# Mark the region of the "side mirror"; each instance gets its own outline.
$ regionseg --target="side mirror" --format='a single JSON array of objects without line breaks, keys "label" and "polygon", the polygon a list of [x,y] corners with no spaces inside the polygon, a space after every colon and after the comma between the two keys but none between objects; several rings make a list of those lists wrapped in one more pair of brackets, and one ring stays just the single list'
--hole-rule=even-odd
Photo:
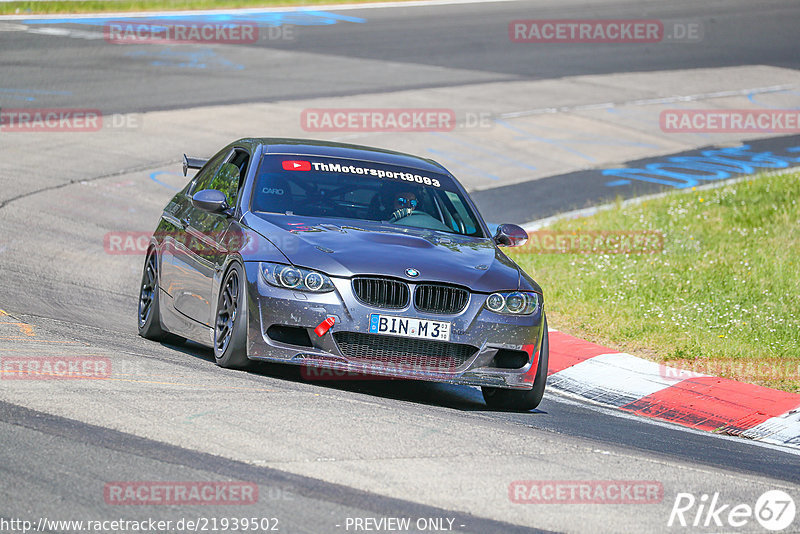
[{"label": "side mirror", "polygon": [[515,247],[524,245],[528,239],[528,235],[526,231],[519,226],[514,224],[500,224],[492,240],[499,246]]},{"label": "side mirror", "polygon": [[214,213],[225,214],[229,208],[227,201],[226,195],[220,191],[212,189],[206,189],[195,193],[192,197],[192,205],[197,208],[207,212]]}]

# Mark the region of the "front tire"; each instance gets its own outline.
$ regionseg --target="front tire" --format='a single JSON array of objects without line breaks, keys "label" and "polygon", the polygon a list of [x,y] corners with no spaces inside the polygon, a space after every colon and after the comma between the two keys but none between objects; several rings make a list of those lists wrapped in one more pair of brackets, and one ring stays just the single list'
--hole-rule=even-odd
[{"label": "front tire", "polygon": [[214,354],[216,363],[222,367],[229,368],[244,369],[249,366],[250,361],[247,357],[247,313],[246,280],[243,269],[240,263],[234,262],[223,279],[220,291],[215,318],[214,339]]},{"label": "front tire", "polygon": [[160,321],[160,312],[159,307],[160,296],[158,266],[158,258],[155,248],[151,248],[146,258],[143,271],[138,308],[138,334],[147,339],[177,344],[185,343],[185,338],[169,333],[162,328]]},{"label": "front tire", "polygon": [[542,343],[536,376],[532,390],[517,390],[483,386],[482,393],[487,406],[492,409],[511,411],[529,411],[537,408],[541,401],[545,390],[548,369],[549,355],[549,338],[546,320],[543,316],[543,331]]}]

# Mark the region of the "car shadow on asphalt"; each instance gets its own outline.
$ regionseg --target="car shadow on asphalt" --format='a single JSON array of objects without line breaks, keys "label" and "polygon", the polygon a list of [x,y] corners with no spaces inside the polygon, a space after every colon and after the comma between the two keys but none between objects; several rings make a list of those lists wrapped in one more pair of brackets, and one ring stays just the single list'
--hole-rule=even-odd
[{"label": "car shadow on asphalt", "polygon": [[[353,377],[337,380],[321,379],[310,375],[314,373],[304,373],[301,366],[268,362],[254,361],[246,373],[329,389],[363,394],[386,399],[396,400],[473,412],[504,412],[501,410],[488,408],[478,387],[414,380]],[[188,355],[214,364],[215,360],[212,349],[187,340],[184,345],[174,345],[163,343],[164,346]],[[532,415],[547,414],[540,410],[533,410],[527,413]],[[221,368],[219,372],[227,372]]]},{"label": "car shadow on asphalt", "polygon": [[[491,409],[485,403],[479,387],[417,380],[389,379],[381,379],[371,378],[364,380],[325,380],[302,378],[299,366],[293,372],[298,375],[298,382],[344,391],[365,394],[372,396],[395,400],[472,412],[502,412],[505,410]],[[545,412],[533,409],[530,414],[544,414]],[[277,364],[271,364],[278,367],[296,367]],[[270,367],[269,376],[276,376]]]},{"label": "car shadow on asphalt", "polygon": [[192,341],[188,340],[184,342],[176,344],[164,341],[158,342],[161,346],[184,354],[199,359],[204,360],[213,364],[215,361],[213,349]]}]

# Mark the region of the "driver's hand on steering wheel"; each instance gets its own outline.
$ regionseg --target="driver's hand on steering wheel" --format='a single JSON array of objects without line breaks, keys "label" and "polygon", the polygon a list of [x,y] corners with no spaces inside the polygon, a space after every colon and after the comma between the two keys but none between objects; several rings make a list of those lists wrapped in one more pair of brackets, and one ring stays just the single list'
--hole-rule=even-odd
[{"label": "driver's hand on steering wheel", "polygon": [[398,194],[394,202],[394,209],[396,210],[402,208],[408,208],[412,210],[418,206],[418,202],[417,198],[415,194],[411,192],[403,192]]},{"label": "driver's hand on steering wheel", "polygon": [[400,208],[393,212],[390,217],[389,222],[393,222],[408,216],[414,212],[414,208]]},{"label": "driver's hand on steering wheel", "polygon": [[395,221],[411,214],[415,210],[418,205],[418,201],[415,194],[410,192],[403,192],[395,197],[394,206],[394,211],[390,217],[390,221]]}]

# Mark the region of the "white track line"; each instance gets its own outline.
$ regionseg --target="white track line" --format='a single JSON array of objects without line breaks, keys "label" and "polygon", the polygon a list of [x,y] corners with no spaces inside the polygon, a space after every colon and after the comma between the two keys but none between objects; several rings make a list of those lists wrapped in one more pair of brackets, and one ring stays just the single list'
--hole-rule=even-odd
[{"label": "white track line", "polygon": [[[423,7],[493,3],[517,2],[522,0],[411,0],[409,1],[377,2],[373,3],[355,4],[300,6],[229,9],[166,11],[114,12],[74,14],[20,15],[8,15],[0,16],[0,20],[46,19],[94,18],[121,17],[129,18],[163,16],[204,15],[266,13],[273,12],[322,11],[335,11],[390,8]],[[1,3],[19,0],[0,0]]]},{"label": "white track line", "polygon": [[541,108],[500,114],[496,117],[502,119],[516,118],[534,115],[560,113],[613,108],[625,106],[638,106],[667,104],[679,102],[687,102],[718,98],[777,92],[795,88],[797,84],[785,84],[763,87],[693,94],[689,95],[679,95],[647,99],[640,99],[616,103],[612,102],[555,107]]}]

